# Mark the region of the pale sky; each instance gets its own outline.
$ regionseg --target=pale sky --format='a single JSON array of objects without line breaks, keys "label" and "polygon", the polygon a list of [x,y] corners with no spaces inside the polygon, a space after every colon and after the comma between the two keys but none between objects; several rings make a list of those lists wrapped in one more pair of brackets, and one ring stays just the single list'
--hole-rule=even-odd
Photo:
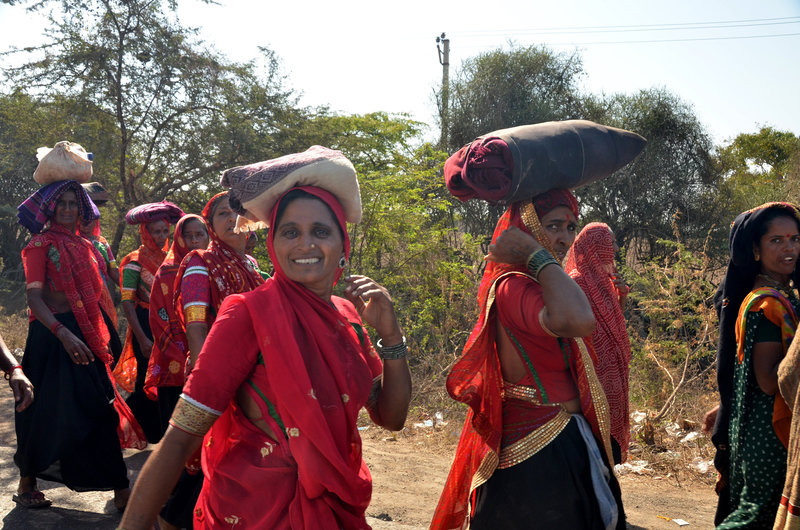
[{"label": "pale sky", "polygon": [[[291,87],[303,93],[302,104],[325,105],[344,113],[405,112],[424,122],[434,125],[433,89],[438,89],[442,74],[434,38],[445,31],[450,41],[451,77],[465,58],[515,42],[520,45],[547,44],[557,51],[581,50],[586,73],[582,87],[590,93],[634,93],[642,88],[665,87],[689,104],[717,144],[766,125],[800,134],[800,0],[672,0],[666,3],[643,0],[513,0],[438,2],[411,0],[399,2],[305,0],[300,2],[269,2],[250,0],[220,0],[221,6],[204,5],[192,0],[180,0],[179,16],[184,25],[197,27],[208,46],[234,60],[243,61],[256,57],[259,44],[277,52]],[[10,45],[34,44],[42,32],[42,23],[17,6],[0,5],[0,51]],[[432,129],[427,135],[434,140],[439,133]]]}]

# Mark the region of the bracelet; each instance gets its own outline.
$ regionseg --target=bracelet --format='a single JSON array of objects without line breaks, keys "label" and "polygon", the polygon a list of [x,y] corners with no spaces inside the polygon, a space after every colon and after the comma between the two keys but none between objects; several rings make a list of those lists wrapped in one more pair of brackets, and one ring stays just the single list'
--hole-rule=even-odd
[{"label": "bracelet", "polygon": [[549,265],[554,264],[558,265],[558,261],[552,256],[548,250],[544,248],[540,248],[540,249],[531,253],[528,258],[527,263],[527,267],[537,281],[540,273],[543,268]]},{"label": "bracelet", "polygon": [[62,323],[56,320],[56,322],[52,325],[49,328],[52,334],[56,336],[59,330],[64,327]]},{"label": "bracelet", "polygon": [[20,365],[16,365],[5,371],[4,377],[7,381],[11,379],[10,378],[13,372],[18,369],[22,370],[22,366]]},{"label": "bracelet", "polygon": [[392,346],[384,347],[380,338],[377,342],[377,347],[379,350],[379,356],[384,360],[392,360],[404,358],[407,356],[408,352],[405,335],[403,337],[401,343]]}]

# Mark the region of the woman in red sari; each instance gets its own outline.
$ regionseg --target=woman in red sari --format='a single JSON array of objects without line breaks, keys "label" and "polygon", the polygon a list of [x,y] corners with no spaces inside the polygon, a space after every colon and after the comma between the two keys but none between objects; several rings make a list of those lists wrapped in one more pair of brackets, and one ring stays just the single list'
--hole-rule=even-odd
[{"label": "woman in red sari", "polygon": [[161,426],[161,436],[166,430],[169,419],[181,392],[185,379],[185,367],[188,354],[187,340],[174,305],[174,286],[180,264],[187,253],[193,250],[203,250],[207,248],[209,241],[208,229],[203,218],[193,214],[186,214],[176,224],[173,242],[170,250],[155,275],[150,297],[149,322],[153,337],[153,347],[149,362],[144,388],[149,399],[158,401]]},{"label": "woman in red sari", "polygon": [[129,493],[127,472],[121,451],[122,447],[144,448],[146,442],[130,411],[116,392],[110,376],[111,351],[121,349],[118,336],[99,303],[104,284],[98,268],[103,259],[90,243],[77,234],[78,219],[89,221],[98,217],[99,213],[80,184],[70,180],[52,183],[36,192],[18,207],[20,223],[35,234],[22,252],[26,277],[30,324],[22,365],[37,393],[33,405],[15,415],[18,448],[15,457],[21,476],[15,501],[24,506],[39,507],[51,504],[36,488],[36,477],[63,483],[74,491],[115,490],[114,503],[120,509],[124,507]]},{"label": "woman in red sari", "polygon": [[[264,281],[245,254],[247,234],[235,231],[236,215],[229,203],[229,193],[225,191],[217,194],[209,200],[202,212],[202,217],[210,229],[208,248],[190,251],[181,262],[176,274],[173,302],[179,326],[185,336],[188,357],[185,362],[186,374],[191,371],[225,298],[231,295],[251,291]],[[159,525],[166,529],[192,526],[194,507],[203,484],[203,479],[198,452],[188,462],[186,468],[159,517]]]},{"label": "woman in red sari", "polygon": [[597,356],[597,375],[608,399],[611,422],[611,439],[614,464],[626,461],[630,434],[629,411],[629,366],[631,358],[631,349],[626,324],[622,310],[629,290],[619,274],[614,260],[618,247],[610,228],[604,223],[594,222],[586,225],[577,237],[570,251],[565,267],[567,272],[586,294],[592,308],[597,324],[592,335],[592,345]]},{"label": "woman in red sari", "polygon": [[126,401],[141,425],[150,443],[157,443],[160,439],[159,413],[157,405],[147,398],[144,387],[148,363],[153,345],[153,338],[149,323],[149,305],[154,276],[166,256],[169,245],[170,224],[174,224],[184,213],[179,207],[167,201],[144,204],[131,209],[126,215],[127,224],[138,224],[141,244],[137,249],[124,257],[120,262],[121,277],[122,307],[128,323],[124,351],[114,371],[115,378],[125,390],[132,393]]},{"label": "woman in red sari", "polygon": [[[356,222],[361,208],[344,210],[342,202],[357,200],[358,187],[351,184],[345,198],[322,189],[331,171],[347,166],[354,182],[356,173],[340,152],[318,148],[261,164],[289,191],[270,206],[242,204],[248,214],[272,225],[267,244],[276,274],[256,291],[230,297],[224,302],[175,412],[163,443],[144,468],[121,526],[130,529],[147,528],[184,458],[203,441],[203,465],[206,481],[195,511],[195,528],[239,527],[282,529],[341,529],[368,528],[364,515],[371,495],[371,478],[361,456],[361,442],[356,423],[359,410],[366,405],[374,421],[390,429],[402,428],[410,399],[410,376],[405,358],[405,344],[387,291],[363,275],[346,278],[345,299],[331,294],[351,249],[344,219]],[[376,329],[382,342],[383,367],[362,325],[362,318]],[[303,186],[303,176],[315,177],[316,186]],[[236,340],[236,352],[228,346]]]}]

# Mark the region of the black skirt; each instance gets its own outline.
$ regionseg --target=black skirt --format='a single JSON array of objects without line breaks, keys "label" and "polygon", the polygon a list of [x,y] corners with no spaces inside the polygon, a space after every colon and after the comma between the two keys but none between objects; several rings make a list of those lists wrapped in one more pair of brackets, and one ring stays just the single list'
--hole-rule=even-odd
[{"label": "black skirt", "polygon": [[[133,351],[137,362],[137,377],[134,392],[127,398],[126,402],[143,430],[148,442],[154,444],[159,442],[162,434],[159,409],[158,403],[148,398],[144,390],[144,384],[148,367],[149,359],[143,355],[135,336],[131,335]],[[149,311],[136,305],[136,316],[146,336],[152,341],[153,337],[149,323]]]},{"label": "black skirt", "polygon": [[[470,526],[472,530],[492,530],[501,528],[507,530],[536,528],[546,530],[603,530],[604,526],[592,482],[589,458],[586,445],[575,420],[571,419],[565,428],[551,443],[523,462],[506,469],[497,469],[486,483],[480,486],[476,491],[474,515]],[[612,473],[610,487],[617,504],[619,516],[617,528],[625,530],[626,526],[619,485]]]},{"label": "black skirt", "polygon": [[[18,447],[14,458],[22,477],[31,476],[62,483],[74,491],[102,491],[127,488],[129,483],[117,432],[119,417],[114,407],[114,390],[103,362],[97,358],[88,365],[78,365],[73,362],[59,340],[39,320],[30,323],[22,365],[35,390],[34,402],[26,411],[14,413]],[[53,316],[80,339],[84,338],[73,313],[61,313]],[[106,316],[106,323],[112,336],[111,349],[119,347],[119,338]]]}]

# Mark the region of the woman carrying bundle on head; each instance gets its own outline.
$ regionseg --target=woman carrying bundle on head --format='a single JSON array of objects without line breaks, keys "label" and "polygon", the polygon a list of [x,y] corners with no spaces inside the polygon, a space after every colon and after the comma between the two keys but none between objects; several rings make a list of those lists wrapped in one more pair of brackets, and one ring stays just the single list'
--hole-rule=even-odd
[{"label": "woman carrying bundle on head", "polygon": [[717,489],[720,496],[715,522],[718,528],[772,528],[780,504],[786,469],[787,449],[791,414],[778,391],[778,368],[795,334],[800,306],[796,290],[798,283],[797,259],[800,254],[800,213],[795,205],[787,203],[768,203],[738,215],[731,228],[729,265],[715,301],[720,311],[720,336],[717,356],[718,382],[720,397],[712,439],[717,449],[715,464],[720,472]]},{"label": "woman carrying bundle on head", "polygon": [[188,356],[188,343],[174,304],[174,286],[180,264],[187,253],[193,250],[205,250],[209,243],[208,229],[203,218],[193,214],[186,214],[177,222],[172,245],[154,278],[150,296],[149,322],[153,337],[153,347],[144,384],[144,390],[149,398],[158,402],[161,436],[165,432],[174,407],[178,399],[185,381],[185,372]]},{"label": "woman carrying bundle on head", "polygon": [[586,294],[596,320],[596,326],[591,336],[593,348],[597,358],[596,367],[597,375],[605,393],[609,407],[611,426],[610,432],[614,465],[626,461],[630,435],[629,408],[629,366],[631,358],[631,349],[625,320],[622,311],[629,289],[617,271],[615,257],[619,248],[609,227],[605,223],[594,222],[586,225],[577,236],[566,261],[565,270]]},{"label": "woman carrying bundle on head", "polygon": [[591,335],[596,322],[586,295],[559,265],[574,240],[580,208],[570,189],[606,176],[631,161],[644,148],[644,139],[630,132],[581,121],[543,123],[498,131],[479,138],[450,157],[445,165],[445,177],[451,193],[461,200],[480,198],[509,205],[496,226],[478,296],[481,316],[446,381],[450,396],[470,406],[455,457],[430,528],[435,529],[625,529],[625,520],[619,487],[612,470],[608,404],[595,372],[593,351],[582,338]]},{"label": "woman carrying bundle on head", "polygon": [[[174,414],[162,445],[144,467],[122,526],[129,529],[148,528],[184,458],[202,443],[206,481],[195,511],[195,529],[237,525],[248,528],[301,529],[366,528],[365,513],[371,494],[371,477],[361,455],[361,441],[356,422],[360,408],[366,406],[374,422],[393,430],[402,428],[410,399],[410,381],[404,340],[387,290],[365,276],[348,276],[344,299],[331,294],[350,253],[346,221],[359,222],[361,212],[359,192],[353,165],[339,152],[316,146],[309,151],[227,171],[223,178],[244,214],[272,226],[266,242],[276,274],[255,291],[229,297],[222,306]],[[377,330],[383,365],[372,346],[361,318]],[[234,352],[229,347],[233,339],[240,345]]]},{"label": "woman carrying bundle on head", "polygon": [[146,442],[130,411],[117,393],[110,374],[112,352],[121,350],[119,338],[100,302],[103,284],[99,269],[102,258],[90,243],[78,235],[78,222],[95,220],[100,214],[80,184],[73,180],[61,180],[44,186],[19,206],[18,220],[34,235],[22,253],[26,276],[30,323],[22,365],[37,393],[33,405],[16,414],[17,450],[15,460],[21,475],[16,502],[26,507],[39,507],[51,504],[36,488],[37,477],[62,483],[76,491],[115,490],[114,503],[119,510],[124,507],[129,494],[127,472],[121,451],[122,447],[144,448]]},{"label": "woman carrying bundle on head", "polygon": [[166,200],[158,203],[149,203],[135,207],[126,214],[128,224],[139,224],[140,246],[121,260],[120,266],[121,272],[120,283],[122,295],[122,305],[128,324],[124,349],[121,358],[114,370],[115,378],[126,391],[131,392],[127,402],[143,429],[150,443],[158,443],[161,435],[158,406],[146,396],[144,389],[147,368],[153,345],[153,337],[149,322],[149,306],[153,279],[169,248],[170,225],[175,223],[185,214],[180,208]]}]

